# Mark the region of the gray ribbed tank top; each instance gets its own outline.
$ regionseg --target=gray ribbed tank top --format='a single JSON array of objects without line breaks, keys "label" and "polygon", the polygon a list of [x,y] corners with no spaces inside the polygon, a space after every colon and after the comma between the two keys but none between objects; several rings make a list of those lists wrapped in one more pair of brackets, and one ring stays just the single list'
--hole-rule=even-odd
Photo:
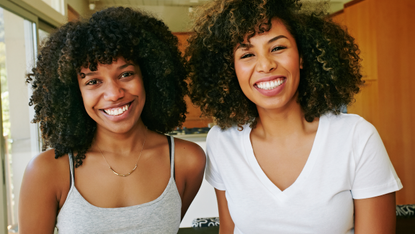
[{"label": "gray ribbed tank top", "polygon": [[57,217],[57,227],[59,234],[88,234],[97,233],[101,234],[108,233],[123,233],[130,234],[134,233],[147,234],[164,234],[177,233],[179,228],[181,217],[181,199],[176,186],[174,178],[174,138],[170,136],[171,142],[170,152],[171,156],[171,175],[168,183],[162,194],[154,200],[143,204],[128,207],[112,208],[103,208],[94,206],[84,199],[75,187],[74,180],[73,155],[69,153],[69,160],[71,175],[71,187],[68,193],[66,200]]}]

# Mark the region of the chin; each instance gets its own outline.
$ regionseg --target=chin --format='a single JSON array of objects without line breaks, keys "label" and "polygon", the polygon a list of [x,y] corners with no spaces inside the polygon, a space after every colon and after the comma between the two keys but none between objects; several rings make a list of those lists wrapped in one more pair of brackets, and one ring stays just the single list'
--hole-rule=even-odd
[{"label": "chin", "polygon": [[118,125],[120,124],[110,124],[112,125],[106,124],[98,124],[98,128],[100,128],[105,131],[117,134],[123,134],[127,133],[133,129],[135,125],[133,124],[122,124],[123,126]]}]

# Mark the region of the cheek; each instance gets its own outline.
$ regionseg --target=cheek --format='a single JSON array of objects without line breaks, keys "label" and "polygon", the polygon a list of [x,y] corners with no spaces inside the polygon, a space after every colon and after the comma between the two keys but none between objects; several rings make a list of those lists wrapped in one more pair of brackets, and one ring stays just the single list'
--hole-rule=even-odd
[{"label": "cheek", "polygon": [[139,97],[141,100],[141,101],[145,103],[146,99],[146,93],[144,87],[142,87],[139,92]]},{"label": "cheek", "polygon": [[82,93],[82,99],[85,110],[88,114],[90,117],[93,110],[93,104],[92,97],[90,97],[90,95]]},{"label": "cheek", "polygon": [[244,74],[246,74],[248,69],[246,65],[245,67],[244,64],[236,62],[234,65],[236,75],[237,75],[239,81],[239,79],[243,79],[244,78]]},{"label": "cheek", "polygon": [[139,106],[143,107],[146,101],[146,93],[143,82],[138,80],[135,82],[133,82],[128,85],[128,87],[126,87],[126,92],[133,96],[137,99]]},{"label": "cheek", "polygon": [[94,106],[94,104],[96,104],[95,100],[96,98],[93,92],[84,90],[81,89],[81,98],[85,109],[89,116]]},{"label": "cheek", "polygon": [[131,89],[135,91],[132,92],[141,99],[144,99],[145,101],[146,94],[143,82],[139,80],[138,81],[133,83]]},{"label": "cheek", "polygon": [[86,110],[88,113],[88,107],[89,105],[88,100],[91,98],[89,97],[88,96],[88,92],[87,92],[81,88],[80,82],[78,78],[78,85],[81,97],[81,99]]},{"label": "cheek", "polygon": [[247,85],[249,85],[249,83],[251,72],[250,73],[251,68],[241,63],[235,63],[234,67],[235,69],[235,73],[237,77],[239,84],[241,87],[242,88]]},{"label": "cheek", "polygon": [[235,73],[237,77],[239,85],[244,95],[249,99],[251,99],[250,96],[250,87],[251,87],[250,83],[250,79],[251,73],[252,73],[248,67],[241,64],[235,63],[234,67],[235,69]]},{"label": "cheek", "polygon": [[249,83],[249,79],[246,77],[237,76],[239,85],[245,97],[246,97],[252,101],[252,91],[251,87]]},{"label": "cheek", "polygon": [[293,53],[293,54],[287,56],[285,60],[281,61],[285,63],[285,67],[289,68],[290,72],[296,74],[298,73],[299,75],[299,72],[302,67],[301,63],[302,63],[300,58],[297,53]]}]

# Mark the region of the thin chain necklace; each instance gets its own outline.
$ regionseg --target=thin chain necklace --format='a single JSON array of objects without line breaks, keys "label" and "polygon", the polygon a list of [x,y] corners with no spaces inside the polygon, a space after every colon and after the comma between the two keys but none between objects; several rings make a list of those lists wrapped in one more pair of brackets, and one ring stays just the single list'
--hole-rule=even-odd
[{"label": "thin chain necklace", "polygon": [[146,126],[146,130],[144,140],[142,146],[142,148],[139,154],[136,162],[134,167],[129,173],[123,174],[116,172],[110,165],[104,156],[101,150],[97,144],[97,147],[99,150],[102,156],[106,162],[109,168],[115,175],[123,177],[126,177],[130,175],[136,170],[138,166],[138,162],[143,151],[146,140],[147,131],[148,131]]}]

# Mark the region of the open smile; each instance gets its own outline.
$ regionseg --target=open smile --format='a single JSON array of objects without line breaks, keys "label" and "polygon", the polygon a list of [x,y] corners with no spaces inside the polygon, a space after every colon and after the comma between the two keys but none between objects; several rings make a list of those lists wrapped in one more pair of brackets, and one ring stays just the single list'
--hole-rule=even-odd
[{"label": "open smile", "polygon": [[256,87],[263,90],[270,90],[274,89],[278,87],[284,83],[286,79],[284,78],[277,78],[277,79],[266,81],[259,82],[255,84]]},{"label": "open smile", "polygon": [[287,79],[285,76],[271,76],[273,77],[269,77],[261,79],[254,83],[254,87],[257,91],[263,95],[271,97],[277,95],[284,90],[284,89]]},{"label": "open smile", "polygon": [[120,115],[129,110],[129,106],[130,107],[132,102],[130,102],[123,106],[114,108],[102,109],[105,113],[111,116],[116,116]]}]

